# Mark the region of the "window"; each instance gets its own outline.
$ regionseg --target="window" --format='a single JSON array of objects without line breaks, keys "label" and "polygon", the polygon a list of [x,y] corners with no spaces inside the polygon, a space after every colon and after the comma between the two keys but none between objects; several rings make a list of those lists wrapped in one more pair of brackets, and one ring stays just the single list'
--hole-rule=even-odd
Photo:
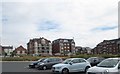
[{"label": "window", "polygon": [[49,49],[49,47],[46,48]]},{"label": "window", "polygon": [[70,48],[68,47],[67,47],[68,49]]},{"label": "window", "polygon": [[19,52],[22,53],[22,51]]},{"label": "window", "polygon": [[75,46],[74,42],[73,44],[72,42],[72,46]]},{"label": "window", "polygon": [[75,59],[71,61],[74,63],[79,63],[79,59]]},{"label": "window", "polygon": [[44,53],[44,51],[41,52]]},{"label": "window", "polygon": [[64,48],[66,48],[65,46]]},{"label": "window", "polygon": [[54,60],[54,58],[49,58],[48,60],[49,62],[53,62]]},{"label": "window", "polygon": [[25,54],[25,51],[22,51],[22,54]]},{"label": "window", "polygon": [[66,46],[66,44],[63,45]]},{"label": "window", "polygon": [[68,44],[67,44],[68,46],[70,45]]},{"label": "window", "polygon": [[85,60],[81,59],[78,61],[83,62],[87,62]]},{"label": "window", "polygon": [[20,51],[17,51],[17,54],[20,54]]},{"label": "window", "polygon": [[60,46],[63,46],[63,43],[60,43]]},{"label": "window", "polygon": [[44,47],[41,48],[44,49]]},{"label": "window", "polygon": [[68,42],[68,40],[64,40],[64,42]]},{"label": "window", "polygon": [[56,57],[56,61],[61,61],[61,59],[57,58]]}]

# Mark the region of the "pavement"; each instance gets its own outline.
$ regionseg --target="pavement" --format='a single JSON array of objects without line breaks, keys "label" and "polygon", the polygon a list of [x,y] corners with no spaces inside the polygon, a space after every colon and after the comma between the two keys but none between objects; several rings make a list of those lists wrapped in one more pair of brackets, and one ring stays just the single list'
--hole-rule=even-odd
[{"label": "pavement", "polygon": [[[14,61],[10,62],[6,61],[4,62],[2,62],[2,74],[53,74],[51,70],[41,70],[33,69],[29,69],[28,66],[31,62],[27,61],[22,62],[24,61]],[[76,74],[86,74],[84,73],[73,73]]]}]

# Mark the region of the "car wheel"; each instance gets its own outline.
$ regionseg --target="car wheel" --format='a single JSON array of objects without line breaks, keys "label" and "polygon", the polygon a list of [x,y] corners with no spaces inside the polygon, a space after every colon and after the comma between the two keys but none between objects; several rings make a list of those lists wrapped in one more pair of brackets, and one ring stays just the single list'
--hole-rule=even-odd
[{"label": "car wheel", "polygon": [[85,74],[87,72],[90,67],[86,67],[85,70]]},{"label": "car wheel", "polygon": [[48,68],[45,66],[43,66],[43,70],[46,70]]},{"label": "car wheel", "polygon": [[62,74],[69,74],[69,70],[66,68],[65,67],[62,71]]}]

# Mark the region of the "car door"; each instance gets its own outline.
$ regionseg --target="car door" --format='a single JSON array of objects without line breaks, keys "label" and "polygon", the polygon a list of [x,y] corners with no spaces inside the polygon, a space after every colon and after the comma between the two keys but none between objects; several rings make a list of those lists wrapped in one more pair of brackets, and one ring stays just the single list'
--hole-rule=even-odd
[{"label": "car door", "polygon": [[48,60],[47,67],[50,68],[51,68],[54,62],[53,58],[49,58]]},{"label": "car door", "polygon": [[74,59],[70,62],[69,67],[72,72],[78,72],[79,70],[79,59]]},{"label": "car door", "polygon": [[56,64],[57,64],[57,62],[56,58],[52,58],[51,60],[52,62],[51,63],[51,67]]},{"label": "car door", "polygon": [[79,71],[85,71],[85,69],[87,65],[86,61],[83,59],[79,59],[78,67]]}]

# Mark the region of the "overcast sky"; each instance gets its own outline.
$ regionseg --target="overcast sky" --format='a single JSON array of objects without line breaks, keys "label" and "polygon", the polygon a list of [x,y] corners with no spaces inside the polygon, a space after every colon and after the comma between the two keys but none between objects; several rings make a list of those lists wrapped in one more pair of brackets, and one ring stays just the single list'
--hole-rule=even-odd
[{"label": "overcast sky", "polygon": [[3,2],[2,3],[2,45],[13,45],[15,49],[17,46],[22,45],[26,48],[29,40],[30,39],[36,38],[43,37],[47,39],[52,41],[59,38],[66,38],[70,39],[74,38],[76,45],[77,46],[90,47],[92,48],[96,46],[96,45],[104,40],[108,40],[118,38],[118,0],[38,0],[40,1],[34,0],[27,0],[25,1],[21,0],[21,2],[17,2],[13,1],[14,2],[8,2],[7,0]]}]

